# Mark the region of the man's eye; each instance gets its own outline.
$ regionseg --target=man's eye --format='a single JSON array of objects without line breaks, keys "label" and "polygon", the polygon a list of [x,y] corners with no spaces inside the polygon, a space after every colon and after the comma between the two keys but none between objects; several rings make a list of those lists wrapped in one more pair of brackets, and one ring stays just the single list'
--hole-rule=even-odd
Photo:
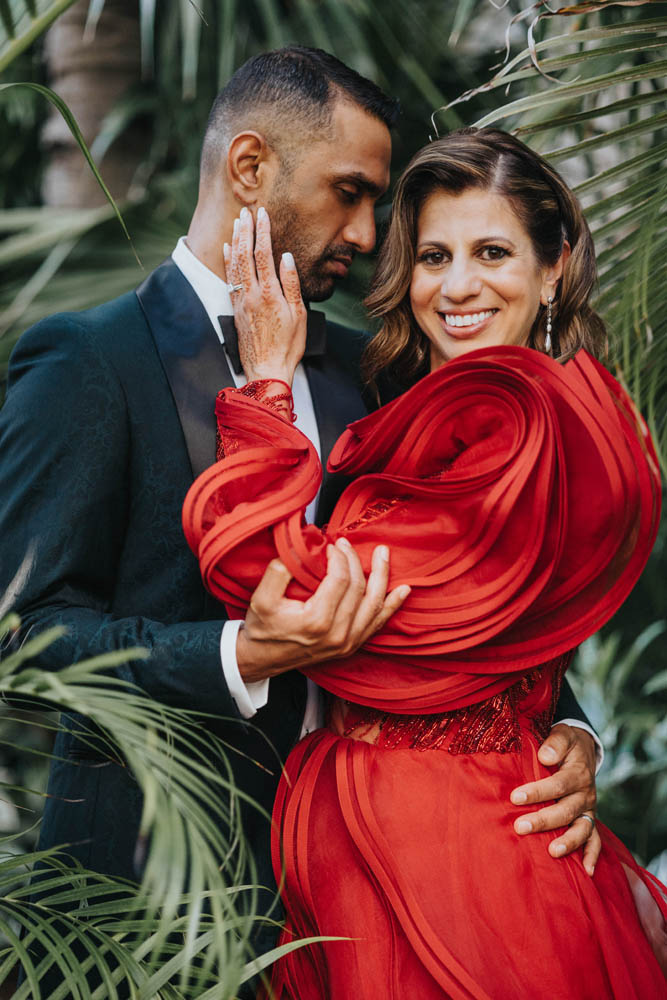
[{"label": "man's eye", "polygon": [[359,199],[360,193],[358,189],[354,188],[347,188],[339,187],[338,190],[339,194],[345,202],[353,203]]},{"label": "man's eye", "polygon": [[483,248],[481,252],[481,255],[483,259],[491,261],[497,261],[502,259],[509,255],[509,251],[503,247],[495,245],[490,245]]}]

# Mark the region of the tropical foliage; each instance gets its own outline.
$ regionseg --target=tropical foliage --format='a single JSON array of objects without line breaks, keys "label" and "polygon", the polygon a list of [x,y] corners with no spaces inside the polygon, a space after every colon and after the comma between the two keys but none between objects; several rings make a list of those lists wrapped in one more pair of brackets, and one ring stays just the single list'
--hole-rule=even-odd
[{"label": "tropical foliage", "polygon": [[[196,196],[200,139],[212,97],[236,66],[256,51],[294,41],[326,48],[401,98],[404,111],[395,148],[394,171],[436,131],[477,122],[511,129],[550,158],[578,190],[595,236],[601,275],[598,304],[613,333],[609,364],[627,382],[667,457],[667,292],[660,265],[665,256],[667,4],[637,0],[576,3],[564,8],[528,0],[386,3],[370,0],[200,0],[140,0],[143,76],[105,118],[91,150],[104,176],[104,154],[137,123],[147,134],[146,152],[120,208],[144,270],[138,264],[110,205],[72,211],[37,204],[43,160],[38,143],[46,105],[36,87],[12,86],[0,92],[0,271],[0,376],[20,330],[49,312],[87,307],[131,288],[170,251],[186,227]],[[249,972],[243,948],[254,919],[251,888],[236,889],[246,858],[229,848],[236,829],[238,794],[227,780],[223,752],[192,719],[165,709],[109,682],[109,661],[79,664],[55,677],[29,669],[30,646],[0,662],[0,694],[15,699],[1,711],[0,755],[7,834],[0,859],[0,908],[8,935],[0,957],[0,989],[22,947],[16,936],[19,926],[53,944],[58,910],[48,910],[68,900],[80,904],[56,950],[85,995],[85,963],[100,967],[109,995],[124,976],[136,984],[139,996],[230,996]],[[667,534],[663,527],[656,552],[639,587],[609,629],[584,646],[574,670],[579,693],[607,748],[607,762],[600,776],[601,813],[646,862],[667,848],[666,632],[663,627]],[[152,848],[142,887],[64,871],[57,855],[41,859],[48,872],[39,906],[31,903],[26,871],[36,858],[34,837],[55,716],[14,708],[19,693],[53,707],[82,709],[109,736],[109,752],[131,766],[146,796],[145,829]],[[0,84],[48,84],[40,43],[41,33],[73,0],[0,0]],[[359,261],[348,288],[326,305],[330,317],[362,324],[361,300],[370,264]],[[86,44],[93,46],[105,0],[90,0]],[[81,939],[89,952],[82,969],[68,949]],[[214,830],[204,815],[219,816]]]},{"label": "tropical foliage", "polygon": [[[98,750],[102,739],[109,765],[129,768],[143,794],[144,808],[138,843],[147,856],[141,886],[88,872],[67,856],[67,845],[43,852],[17,845],[21,831],[3,837],[0,852],[0,985],[11,980],[20,960],[27,977],[14,995],[17,1000],[39,997],[39,980],[53,964],[63,974],[72,996],[91,997],[91,982],[101,984],[97,996],[127,995],[127,986],[132,983],[136,997],[232,998],[241,984],[268,965],[284,948],[249,961],[248,940],[256,920],[256,887],[246,879],[253,869],[239,827],[239,806],[244,794],[235,788],[224,747],[205,729],[203,718],[161,705],[109,673],[122,661],[147,655],[141,648],[84,660],[55,674],[31,668],[30,659],[47,647],[62,631],[56,627],[27,642],[0,660],[1,746],[6,753],[17,749],[16,737],[27,723],[34,733],[59,727],[54,711],[85,713],[91,731],[79,735]],[[40,817],[35,802],[44,797],[43,788],[26,788],[5,776],[0,781],[1,794],[23,804],[29,835]],[[20,622],[12,614],[0,622],[0,643],[5,645]],[[18,744],[22,755],[46,757],[44,740]],[[29,876],[34,865],[40,872],[38,897]],[[41,946],[36,960],[30,948]]]}]

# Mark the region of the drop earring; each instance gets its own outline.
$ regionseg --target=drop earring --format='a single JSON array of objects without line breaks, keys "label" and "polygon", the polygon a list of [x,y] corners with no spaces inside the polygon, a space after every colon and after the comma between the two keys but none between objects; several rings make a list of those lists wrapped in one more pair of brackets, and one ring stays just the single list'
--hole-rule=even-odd
[{"label": "drop earring", "polygon": [[549,296],[547,302],[546,334],[544,344],[545,353],[550,353],[552,346],[552,337],[551,339],[552,324],[553,296]]}]

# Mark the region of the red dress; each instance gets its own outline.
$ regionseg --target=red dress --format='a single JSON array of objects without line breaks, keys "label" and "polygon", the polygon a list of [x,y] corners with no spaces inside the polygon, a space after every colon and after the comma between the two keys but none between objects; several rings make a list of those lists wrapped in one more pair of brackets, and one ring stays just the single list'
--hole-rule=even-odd
[{"label": "red dress", "polygon": [[314,934],[353,938],[296,949],[272,970],[275,996],[302,1000],[393,998],[502,1000],[519,997],[642,1000],[667,997],[666,981],[638,917],[628,879],[640,881],[648,909],[667,927],[667,892],[604,827],[603,851],[593,879],[583,869],[580,853],[556,862],[546,850],[559,831],[518,839],[512,824],[519,812],[508,800],[512,787],[548,775],[536,753],[551,724],[560,683],[574,648],[612,616],[637,580],[654,541],[660,514],[660,484],[655,455],[645,425],[619,384],[584,351],[564,365],[523,347],[478,350],[440,368],[394,402],[349,427],[334,447],[329,467],[356,477],[340,499],[326,531],[304,524],[303,511],[318,489],[320,470],[314,447],[279,412],[238,390],[223,390],[216,405],[223,458],[195,482],[184,504],[184,527],[209,589],[224,602],[231,617],[241,617],[269,559],[278,554],[294,576],[287,595],[305,600],[326,573],[326,543],[347,536],[369,571],[372,549],[381,542],[391,545],[391,587],[409,582],[412,594],[384,629],[355,654],[305,671],[335,697],[328,726],[303,739],[289,757],[275,805],[274,867],[288,915],[282,943]]}]

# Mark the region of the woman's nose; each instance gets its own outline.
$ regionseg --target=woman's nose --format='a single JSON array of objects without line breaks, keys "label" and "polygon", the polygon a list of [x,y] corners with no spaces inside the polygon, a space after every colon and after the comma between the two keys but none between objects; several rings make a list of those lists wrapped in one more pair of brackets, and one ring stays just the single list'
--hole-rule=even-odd
[{"label": "woman's nose", "polygon": [[445,271],[441,285],[441,295],[454,302],[458,302],[478,294],[481,290],[481,280],[472,261],[454,258]]}]

